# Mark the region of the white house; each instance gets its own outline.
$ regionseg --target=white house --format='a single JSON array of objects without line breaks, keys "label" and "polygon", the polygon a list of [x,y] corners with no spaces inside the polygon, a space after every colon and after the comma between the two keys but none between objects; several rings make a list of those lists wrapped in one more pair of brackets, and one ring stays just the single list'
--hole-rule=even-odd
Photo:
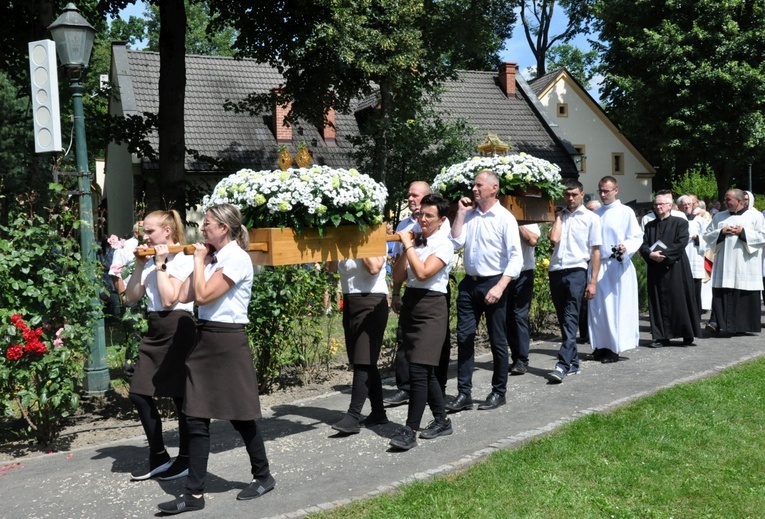
[{"label": "white house", "polygon": [[655,174],[654,168],[609,119],[600,106],[565,69],[559,69],[531,81],[530,86],[548,113],[549,120],[561,138],[571,143],[580,155],[574,159],[578,163],[579,177],[588,196],[596,197],[598,181],[604,176],[611,175],[617,179],[620,199],[623,203],[636,202],[651,202],[652,179]]}]

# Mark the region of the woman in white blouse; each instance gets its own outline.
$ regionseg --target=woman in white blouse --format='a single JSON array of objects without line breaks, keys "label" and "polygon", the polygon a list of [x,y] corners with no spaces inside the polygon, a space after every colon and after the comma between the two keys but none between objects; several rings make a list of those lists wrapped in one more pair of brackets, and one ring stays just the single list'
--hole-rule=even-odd
[{"label": "woman in white blouse", "polygon": [[[132,303],[147,295],[148,329],[139,346],[137,363],[131,381],[129,397],[137,410],[149,444],[149,467],[133,472],[132,479],[136,481],[157,477],[164,481],[186,476],[188,469],[188,428],[182,411],[186,375],[185,360],[194,342],[195,334],[195,322],[193,318],[193,303],[179,303],[180,287],[191,273],[193,266],[192,258],[183,254],[168,254],[168,244],[185,244],[185,230],[179,214],[174,211],[153,211],[144,220],[144,245],[140,245],[137,251],[152,247],[156,250],[153,258],[137,256],[135,260],[135,270],[131,276],[125,291],[126,301]],[[174,463],[165,449],[161,419],[153,397],[172,397],[177,410],[179,425],[179,454]]]},{"label": "woman in white blouse", "polygon": [[440,229],[446,221],[450,203],[437,195],[426,195],[422,200],[418,220],[423,234],[415,240],[408,231],[401,232],[402,252],[394,267],[394,283],[401,283],[406,279],[406,287],[400,312],[400,325],[403,336],[403,346],[410,368],[410,398],[406,425],[389,441],[392,447],[407,450],[416,446],[416,438],[427,403],[435,418],[420,434],[420,438],[429,439],[452,434],[451,421],[447,418],[443,393],[435,375],[448,327],[448,301],[446,296],[454,250],[447,233]]},{"label": "woman in white blouse", "polygon": [[333,429],[345,434],[354,434],[360,431],[361,411],[368,396],[372,411],[363,423],[367,427],[389,423],[384,409],[381,378],[377,366],[388,318],[389,309],[387,300],[388,288],[386,277],[386,257],[373,257],[360,259],[350,259],[337,262],[336,267],[340,277],[343,295],[343,321],[346,348],[349,360],[353,367],[353,375],[351,401],[346,415],[338,422],[332,425]]}]

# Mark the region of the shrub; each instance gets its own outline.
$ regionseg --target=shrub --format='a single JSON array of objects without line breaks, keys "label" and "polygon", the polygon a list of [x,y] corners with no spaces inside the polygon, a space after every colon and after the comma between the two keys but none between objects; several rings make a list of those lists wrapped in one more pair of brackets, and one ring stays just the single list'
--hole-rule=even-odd
[{"label": "shrub", "polygon": [[533,295],[529,313],[529,319],[530,335],[537,336],[547,333],[552,329],[557,329],[557,320],[550,290],[548,270],[549,260],[552,250],[552,245],[548,238],[549,224],[540,224],[541,233],[535,251],[536,265],[534,275],[534,284]]},{"label": "shrub", "polygon": [[339,345],[339,341],[331,338],[331,330],[338,307],[334,300],[337,283],[336,276],[298,265],[265,269],[254,278],[252,296],[248,311],[250,321],[247,330],[259,378],[259,390],[263,393],[269,393],[277,384],[284,386],[295,382],[306,383],[323,370],[326,374],[330,362]]},{"label": "shrub", "polygon": [[[53,203],[45,217],[35,214],[31,204],[18,203],[7,227],[0,226],[0,317],[0,335],[4,348],[0,357],[0,409],[7,415],[18,413],[28,422],[28,429],[16,432],[23,436],[34,437],[40,443],[49,444],[57,437],[62,421],[79,406],[79,383],[82,373],[82,365],[89,351],[94,323],[102,315],[93,280],[98,268],[96,261],[84,260],[74,234],[80,223],[67,203],[61,186],[53,184],[51,188]],[[44,348],[35,342],[30,348],[30,329]]]}]

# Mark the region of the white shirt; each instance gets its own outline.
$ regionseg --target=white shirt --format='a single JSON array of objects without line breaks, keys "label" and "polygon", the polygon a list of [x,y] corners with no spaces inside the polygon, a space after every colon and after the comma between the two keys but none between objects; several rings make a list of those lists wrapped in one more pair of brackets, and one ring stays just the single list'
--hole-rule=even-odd
[{"label": "white shirt", "polygon": [[[688,258],[693,278],[698,279],[704,279],[706,274],[704,266],[704,254],[708,248],[703,236],[711,223],[702,217],[697,215],[692,220],[688,220],[689,226],[689,241],[686,247],[685,251]],[[698,237],[696,242],[691,237],[695,235]]]},{"label": "white shirt", "polygon": [[560,240],[553,250],[548,268],[550,272],[572,268],[587,268],[591,255],[592,247],[600,247],[602,243],[601,218],[581,204],[572,214],[567,207],[563,209],[561,217],[562,221],[561,235]]},{"label": "white shirt", "polygon": [[[121,270],[123,267],[131,265],[135,260],[134,254],[139,242],[137,238],[131,237],[125,241],[124,247],[115,250],[109,272],[111,276],[121,277]],[[126,276],[124,279],[125,285],[128,283],[130,276]]]},{"label": "white shirt", "polygon": [[366,294],[372,293],[383,294],[388,294],[388,287],[386,279],[386,271],[384,267],[375,275],[370,274],[364,265],[362,259],[348,259],[338,261],[338,272],[340,279],[343,294],[357,294],[361,293]]},{"label": "white shirt", "polygon": [[224,276],[234,282],[234,286],[216,300],[206,305],[198,305],[198,316],[200,320],[207,320],[226,323],[239,323],[244,324],[248,323],[247,311],[250,299],[253,279],[253,269],[252,262],[248,254],[240,247],[236,241],[231,241],[216,253],[217,262],[206,265],[204,272],[205,280],[209,280],[212,275],[218,270],[222,270]]},{"label": "white shirt", "polygon": [[[147,305],[147,311],[159,311],[184,310],[193,313],[194,302],[185,303],[177,302],[172,307],[163,307],[158,288],[157,275],[157,271],[154,258],[151,258],[146,264],[141,273],[141,283],[145,288],[145,292],[148,300]],[[169,254],[166,259],[167,275],[175,278],[181,281],[185,281],[193,271],[193,255],[177,254]]]},{"label": "white shirt", "polygon": [[[530,245],[522,238],[520,239],[523,264],[521,271],[533,270],[536,266],[535,259],[535,246]],[[542,234],[538,224],[528,224],[521,226],[533,234],[539,236]]]},{"label": "white shirt", "polygon": [[514,216],[497,201],[487,212],[482,212],[479,207],[475,207],[466,214],[461,233],[459,237],[451,237],[456,249],[464,246],[464,259],[465,271],[467,275],[485,277],[501,275],[517,278],[521,270],[522,264],[520,237],[517,222]]},{"label": "white shirt", "polygon": [[437,230],[432,236],[427,238],[427,245],[422,245],[414,248],[417,255],[423,263],[431,256],[435,255],[439,259],[444,262],[445,266],[428,279],[423,281],[417,280],[412,271],[410,265],[407,265],[407,274],[408,276],[407,287],[412,288],[425,289],[446,294],[449,281],[449,274],[451,270],[453,261],[454,251],[452,243],[447,234]]},{"label": "white shirt", "polygon": [[[411,216],[404,220],[400,221],[396,228],[396,233],[407,230],[414,232],[421,232],[421,229],[417,220]],[[402,246],[401,242],[394,242],[391,255],[394,259],[401,255],[402,251]]]}]

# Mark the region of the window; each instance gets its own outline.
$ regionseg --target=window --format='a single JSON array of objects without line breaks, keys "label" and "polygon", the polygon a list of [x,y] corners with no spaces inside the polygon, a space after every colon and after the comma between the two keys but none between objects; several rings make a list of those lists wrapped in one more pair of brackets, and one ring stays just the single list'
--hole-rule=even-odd
[{"label": "window", "polygon": [[557,113],[558,117],[568,117],[568,107],[567,103],[558,103],[557,106]]},{"label": "window", "polygon": [[612,174],[624,174],[624,153],[612,153]]},{"label": "window", "polygon": [[574,148],[577,152],[579,154],[574,156],[574,160],[577,166],[579,173],[586,173],[586,159],[587,161],[585,146],[583,145],[573,145]]}]

